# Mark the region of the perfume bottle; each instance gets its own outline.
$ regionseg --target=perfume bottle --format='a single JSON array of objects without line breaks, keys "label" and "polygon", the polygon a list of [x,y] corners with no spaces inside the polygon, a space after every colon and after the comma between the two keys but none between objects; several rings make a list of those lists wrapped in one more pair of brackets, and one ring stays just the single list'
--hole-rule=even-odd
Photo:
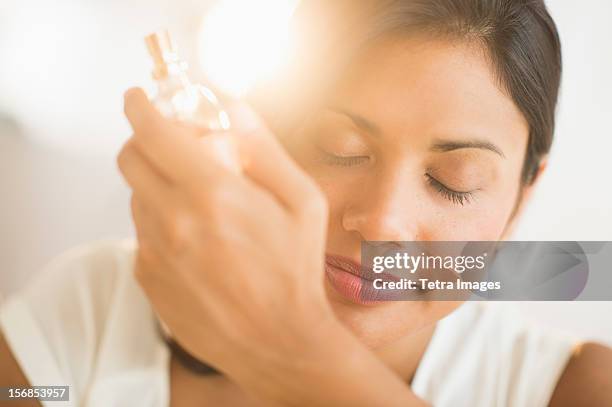
[{"label": "perfume bottle", "polygon": [[182,122],[215,131],[230,129],[230,122],[229,117],[212,90],[204,85],[191,83],[187,72],[188,68],[187,63],[179,58],[167,30],[161,30],[145,37],[145,42],[154,64],[152,75],[157,88],[151,98],[152,102],[164,116],[178,120]]}]

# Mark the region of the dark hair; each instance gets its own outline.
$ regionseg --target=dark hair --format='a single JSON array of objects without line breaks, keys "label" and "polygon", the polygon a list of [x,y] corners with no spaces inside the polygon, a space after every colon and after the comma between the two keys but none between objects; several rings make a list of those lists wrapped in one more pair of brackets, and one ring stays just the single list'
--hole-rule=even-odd
[{"label": "dark hair", "polygon": [[522,183],[527,184],[533,182],[542,157],[548,153],[552,144],[555,122],[555,112],[561,76],[561,45],[555,24],[542,0],[302,0],[295,14],[295,22],[300,38],[290,74],[282,80],[277,79],[277,89],[274,93],[268,83],[254,92],[254,102],[273,126],[286,130],[296,126],[309,103],[313,103],[324,90],[330,87],[342,68],[360,49],[380,37],[402,33],[421,32],[447,38],[477,42],[483,46],[493,66],[501,87],[512,99],[529,124],[529,138],[522,175]]}]

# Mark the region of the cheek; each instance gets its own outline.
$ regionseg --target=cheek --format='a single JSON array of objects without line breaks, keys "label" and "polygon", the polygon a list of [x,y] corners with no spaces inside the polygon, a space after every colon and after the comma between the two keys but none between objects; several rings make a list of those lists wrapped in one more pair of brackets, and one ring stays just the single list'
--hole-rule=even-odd
[{"label": "cheek", "polygon": [[[430,193],[419,193],[408,199],[418,199],[424,201],[416,205],[408,205],[414,210],[409,222],[417,226],[417,240],[446,241],[460,240],[467,241],[492,241],[499,240],[507,225],[515,205],[518,188],[508,187],[495,191],[473,202],[473,207],[466,206],[460,207],[444,202],[440,203],[439,198],[431,197]],[[363,188],[363,183],[339,182],[323,175],[314,178],[327,196],[330,211],[329,222],[329,238],[342,234],[342,221],[344,210],[354,204],[353,199],[359,199],[359,190]]]},{"label": "cheek", "polygon": [[434,212],[429,221],[419,233],[423,240],[444,241],[448,240],[475,241],[492,241],[499,240],[503,233],[507,225],[514,206],[514,200],[500,199],[497,204],[478,207],[479,209],[458,214],[456,210]]},{"label": "cheek", "polygon": [[326,167],[319,164],[309,164],[306,159],[301,166],[317,184],[326,196],[329,208],[329,212],[330,228],[336,224],[340,225],[343,213],[354,201],[360,199],[355,191],[359,191],[359,185],[361,185],[366,181],[361,177],[356,177],[349,174],[342,175],[335,172],[333,168]]},{"label": "cheek", "polygon": [[510,220],[518,199],[519,187],[518,182],[515,184],[499,185],[494,189],[490,190],[474,202],[474,208],[463,211],[441,212],[434,218],[436,223],[434,227],[435,232],[430,240],[448,240],[495,241],[501,238]]},{"label": "cheek", "polygon": [[340,177],[333,175],[330,169],[313,160],[307,153],[308,149],[300,145],[291,145],[286,142],[285,147],[296,162],[317,184],[324,193],[328,203],[329,212],[327,244],[328,248],[339,248],[343,247],[347,240],[343,232],[342,221],[342,216],[346,207],[350,204],[351,200],[355,195],[354,191],[355,177]]},{"label": "cheek", "polygon": [[330,214],[330,218],[335,219],[339,218],[344,210],[350,203],[351,196],[354,196],[354,191],[350,185],[346,183],[339,183],[323,177],[321,178],[315,179],[328,200]]}]

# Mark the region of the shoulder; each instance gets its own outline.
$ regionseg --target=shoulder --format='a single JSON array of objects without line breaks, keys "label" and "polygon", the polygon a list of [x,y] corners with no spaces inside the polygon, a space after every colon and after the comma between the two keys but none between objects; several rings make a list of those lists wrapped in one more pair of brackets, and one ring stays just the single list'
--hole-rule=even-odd
[{"label": "shoulder", "polygon": [[[12,298],[36,297],[40,296],[41,300],[59,294],[64,294],[75,300],[70,294],[74,294],[88,290],[97,297],[103,297],[112,293],[114,286],[118,284],[120,280],[128,278],[133,266],[133,260],[136,247],[136,243],[132,240],[110,240],[90,243],[72,248],[55,257],[30,279],[23,289],[16,293]],[[54,295],[45,295],[46,291]]]},{"label": "shoulder", "polygon": [[[440,321],[415,377],[419,390],[435,401],[434,405],[462,405],[479,406],[494,405],[517,406],[546,406],[576,344],[575,339],[545,329],[529,322],[509,303],[482,303],[470,302],[462,305],[457,311]],[[457,404],[457,398],[461,398],[463,404]],[[474,390],[470,392],[465,392],[466,387]]]},{"label": "shoulder", "polygon": [[[129,277],[126,275],[133,269],[133,260],[136,247],[135,240],[108,240],[90,243],[72,248],[60,254],[47,264],[34,278],[26,288],[26,290],[53,288],[65,290],[80,284],[106,283],[111,284],[116,283],[117,279]],[[96,291],[104,291],[106,285],[96,287]]]},{"label": "shoulder", "polygon": [[585,343],[576,347],[556,387],[550,403],[551,407],[559,407],[583,405],[594,406],[605,406],[612,405],[612,374],[612,348],[596,343]]},{"label": "shoulder", "polygon": [[[78,398],[100,374],[103,369],[112,369],[114,364],[129,367],[130,363],[143,365],[152,352],[157,351],[153,336],[155,329],[153,312],[132,274],[136,244],[132,240],[99,242],[74,248],[55,258],[22,289],[0,304],[0,327],[16,359],[32,385],[69,383]],[[130,354],[135,355],[121,363],[119,358]],[[142,359],[136,359],[139,344]]]},{"label": "shoulder", "polygon": [[72,332],[95,331],[99,332],[119,288],[128,284],[132,278],[133,261],[135,245],[131,240],[97,242],[73,248],[59,255],[33,276],[25,286],[0,305],[0,321],[5,331],[10,331],[11,323],[17,315],[30,314],[45,334],[62,330],[63,336]]}]

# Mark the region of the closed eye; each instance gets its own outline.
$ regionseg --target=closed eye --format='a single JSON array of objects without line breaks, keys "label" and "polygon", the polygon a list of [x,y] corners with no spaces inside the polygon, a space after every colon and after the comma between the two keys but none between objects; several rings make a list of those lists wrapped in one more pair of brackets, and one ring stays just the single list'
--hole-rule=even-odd
[{"label": "closed eye", "polygon": [[457,191],[450,188],[445,185],[439,181],[429,174],[425,174],[428,183],[432,187],[441,195],[446,199],[450,201],[455,204],[463,206],[467,203],[471,203],[473,199],[474,195],[473,191]]},{"label": "closed eye", "polygon": [[338,166],[349,167],[359,165],[368,162],[370,157],[368,156],[341,156],[324,152],[322,152],[323,157],[323,162],[329,165]]}]

